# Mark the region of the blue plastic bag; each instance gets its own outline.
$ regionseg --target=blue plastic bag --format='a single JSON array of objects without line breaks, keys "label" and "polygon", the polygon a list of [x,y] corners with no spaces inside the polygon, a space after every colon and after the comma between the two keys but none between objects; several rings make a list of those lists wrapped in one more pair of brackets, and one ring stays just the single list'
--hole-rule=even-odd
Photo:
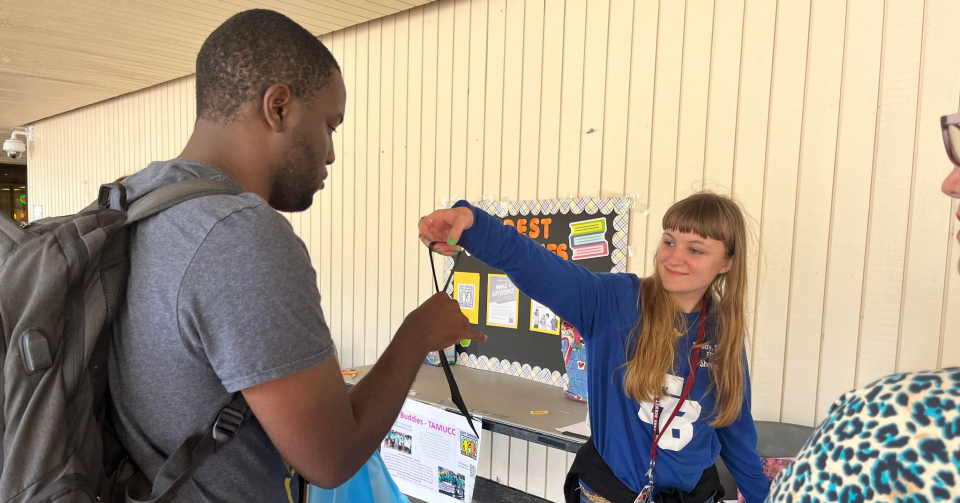
[{"label": "blue plastic bag", "polygon": [[374,453],[366,464],[352,478],[337,488],[329,490],[310,485],[308,495],[308,503],[410,503],[409,499],[403,495],[390,475],[378,451]]}]

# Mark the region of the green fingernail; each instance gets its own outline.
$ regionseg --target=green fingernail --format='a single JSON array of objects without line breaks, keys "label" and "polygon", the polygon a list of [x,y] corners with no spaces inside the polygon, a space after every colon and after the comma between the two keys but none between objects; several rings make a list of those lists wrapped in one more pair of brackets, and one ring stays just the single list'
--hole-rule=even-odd
[{"label": "green fingernail", "polygon": [[458,249],[454,251],[454,254],[455,256],[459,254],[460,252],[460,250]]},{"label": "green fingernail", "polygon": [[451,237],[450,239],[449,237],[447,241],[449,245],[453,245],[457,242],[456,241],[455,239]]}]

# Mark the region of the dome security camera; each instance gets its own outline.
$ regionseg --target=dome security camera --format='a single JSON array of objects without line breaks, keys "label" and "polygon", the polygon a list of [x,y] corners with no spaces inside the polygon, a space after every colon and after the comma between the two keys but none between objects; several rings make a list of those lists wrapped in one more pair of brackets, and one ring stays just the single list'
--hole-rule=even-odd
[{"label": "dome security camera", "polygon": [[8,157],[12,159],[19,159],[27,149],[23,141],[15,138],[7,139],[3,144],[3,149]]},{"label": "dome security camera", "polygon": [[10,138],[4,141],[2,149],[10,159],[18,159],[22,157],[27,150],[25,143],[16,137],[21,136],[26,137],[28,141],[34,141],[33,130],[33,126],[29,126],[26,131],[13,131]]}]

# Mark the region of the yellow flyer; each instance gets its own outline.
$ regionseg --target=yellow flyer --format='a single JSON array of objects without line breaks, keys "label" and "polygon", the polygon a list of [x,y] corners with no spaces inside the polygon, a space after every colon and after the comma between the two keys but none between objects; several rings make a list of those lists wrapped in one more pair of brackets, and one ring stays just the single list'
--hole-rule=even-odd
[{"label": "yellow flyer", "polygon": [[460,272],[454,272],[454,296],[458,301],[462,311],[472,324],[479,324],[479,305],[477,298],[479,292],[480,278],[480,273]]}]

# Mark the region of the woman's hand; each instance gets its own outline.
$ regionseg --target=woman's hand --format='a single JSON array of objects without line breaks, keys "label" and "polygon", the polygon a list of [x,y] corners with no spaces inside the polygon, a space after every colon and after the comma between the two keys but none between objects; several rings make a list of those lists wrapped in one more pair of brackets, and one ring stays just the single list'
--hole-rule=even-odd
[{"label": "woman's hand", "polygon": [[439,242],[434,249],[437,253],[447,256],[453,256],[461,251],[462,247],[457,245],[463,232],[473,226],[474,220],[472,211],[464,206],[457,208],[438,210],[423,218],[419,221],[418,226],[421,241],[428,246],[432,242]]}]

